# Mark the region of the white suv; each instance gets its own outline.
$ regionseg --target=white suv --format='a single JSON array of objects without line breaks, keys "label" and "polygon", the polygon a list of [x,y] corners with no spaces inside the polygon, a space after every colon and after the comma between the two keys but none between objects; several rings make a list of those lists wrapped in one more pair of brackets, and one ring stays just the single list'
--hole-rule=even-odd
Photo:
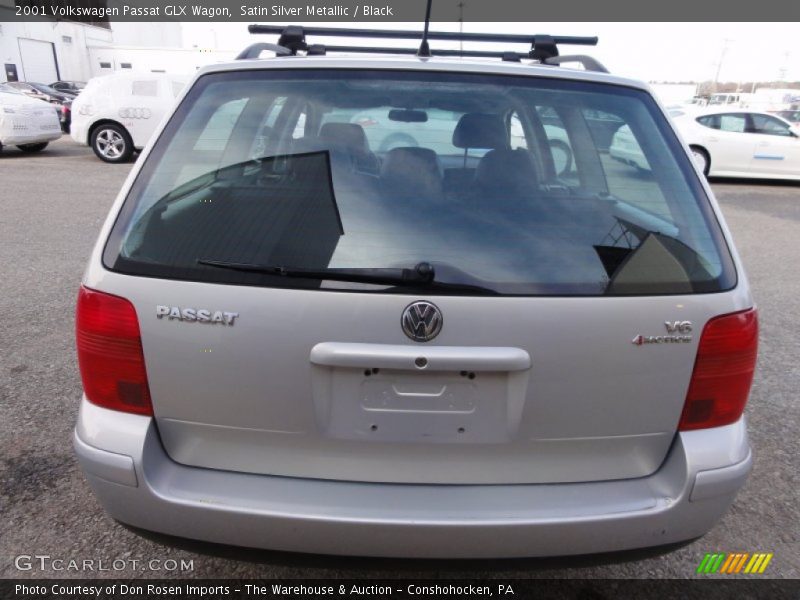
[{"label": "white suv", "polygon": [[[134,168],[112,208],[85,273],[77,308],[77,346],[84,391],[73,443],[90,484],[112,517],[137,527],[227,544],[321,553],[421,557],[490,557],[577,554],[660,545],[696,538],[709,530],[734,499],[752,464],[743,412],[756,363],[757,317],[747,280],[710,188],[647,86],[597,70],[566,70],[548,37],[520,62],[410,56],[342,57],[319,55],[244,59],[202,68]],[[385,145],[364,133],[364,112],[384,115],[421,145]],[[639,152],[640,171],[612,159],[607,149],[618,126],[630,129],[628,153]],[[569,147],[570,166],[557,161],[548,131]],[[295,28],[277,51],[303,52]]]},{"label": "white suv", "polygon": [[140,150],[145,146],[166,114],[172,110],[176,98],[186,84],[187,77],[158,73],[123,72],[92,78],[72,104],[70,134],[77,143],[90,146],[98,158],[109,163],[121,163],[130,160],[136,150]]}]

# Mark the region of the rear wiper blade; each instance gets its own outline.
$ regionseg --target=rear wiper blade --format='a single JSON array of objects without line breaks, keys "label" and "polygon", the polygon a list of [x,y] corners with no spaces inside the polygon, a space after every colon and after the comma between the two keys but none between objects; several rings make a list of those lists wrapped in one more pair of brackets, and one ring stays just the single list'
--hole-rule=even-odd
[{"label": "rear wiper blade", "polygon": [[264,265],[201,259],[197,259],[198,264],[231,270],[256,273],[260,273],[293,278],[303,278],[390,285],[395,286],[429,284],[434,281],[435,272],[433,266],[426,262],[419,263],[413,269],[403,268],[334,268],[316,269],[293,267]]}]

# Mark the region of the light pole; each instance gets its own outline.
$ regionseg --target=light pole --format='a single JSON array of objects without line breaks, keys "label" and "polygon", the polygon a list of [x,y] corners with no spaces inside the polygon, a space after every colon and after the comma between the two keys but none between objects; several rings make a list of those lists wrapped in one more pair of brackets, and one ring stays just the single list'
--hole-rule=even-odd
[{"label": "light pole", "polygon": [[719,77],[722,65],[726,54],[728,49],[728,44],[734,40],[726,38],[723,41],[723,45],[722,49],[715,74],[713,88],[715,94],[718,90],[718,85]]},{"label": "light pole", "polygon": [[786,75],[787,75],[790,56],[791,53],[787,50],[784,54],[784,59],[783,63],[781,67],[778,71],[778,79],[783,83],[786,79]]}]

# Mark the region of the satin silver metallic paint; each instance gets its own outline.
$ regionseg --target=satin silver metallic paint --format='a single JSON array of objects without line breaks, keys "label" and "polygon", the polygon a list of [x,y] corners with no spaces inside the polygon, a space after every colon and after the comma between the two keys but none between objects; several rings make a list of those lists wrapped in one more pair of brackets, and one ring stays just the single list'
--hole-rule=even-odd
[{"label": "satin silver metallic paint", "polygon": [[[448,296],[431,298],[448,318],[448,325],[430,345],[411,344],[396,322],[408,302],[407,296],[229,286],[133,277],[107,271],[100,262],[103,246],[127,193],[151,150],[148,146],[132,170],[103,227],[84,276],[85,286],[128,298],[138,308],[146,365],[158,416],[151,418],[105,410],[83,401],[75,433],[75,449],[92,488],[112,516],[132,525],[181,536],[248,546],[339,554],[433,557],[491,557],[571,554],[628,549],[686,540],[706,533],[725,511],[746,478],[752,462],[744,418],[729,427],[674,433],[696,353],[696,340],[638,349],[627,340],[676,312],[699,327],[714,316],[754,306],[737,251],[728,242],[739,280],[735,288],[724,293],[640,298],[483,298]],[[324,390],[333,383],[344,390],[367,380],[381,391],[394,389],[381,370],[399,368],[413,384],[419,357],[427,360],[425,374],[436,373],[436,361],[474,374],[476,383],[503,390],[502,420],[470,442],[441,443],[448,435],[458,440],[462,407],[444,411],[436,432],[440,443],[400,444],[380,438],[384,429],[356,431],[360,439],[344,439]],[[242,61],[205,67],[196,75],[240,69],[317,68],[431,70],[568,78],[646,89],[642,83],[605,74],[522,65],[437,59],[308,57],[300,61]],[[234,306],[248,321],[248,327],[190,327],[178,321],[159,321],[152,311],[153,305],[194,306],[200,293],[205,306]],[[695,169],[727,240],[731,237],[705,178]],[[636,431],[620,431],[618,414],[636,414]],[[286,360],[276,360],[263,350],[265,340],[283,350]],[[515,443],[485,443],[494,436],[515,436]],[[632,390],[645,385],[648,391],[646,407]],[[475,314],[500,315],[489,324],[476,321]],[[227,402],[236,391],[236,411]],[[208,371],[209,357],[221,362]],[[214,354],[200,352],[213,344]]]},{"label": "satin silver metallic paint", "polygon": [[112,517],[128,524],[181,537],[250,547],[331,554],[431,558],[482,558],[566,555],[613,551],[673,543],[701,536],[723,515],[753,466],[744,419],[723,428],[679,433],[663,465],[650,477],[618,481],[547,485],[458,485],[392,484],[370,485],[355,482],[269,476],[185,467],[166,456],[153,418],[109,411],[82,400],[73,442],[82,468],[95,494]]}]

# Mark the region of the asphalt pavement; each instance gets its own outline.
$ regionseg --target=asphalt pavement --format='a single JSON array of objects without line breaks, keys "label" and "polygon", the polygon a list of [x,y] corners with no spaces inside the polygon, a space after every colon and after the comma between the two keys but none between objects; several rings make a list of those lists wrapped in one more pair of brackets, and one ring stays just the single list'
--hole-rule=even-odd
[{"label": "asphalt pavement", "polygon": [[[774,557],[764,577],[800,578],[800,413],[797,406],[800,383],[798,320],[800,313],[800,183],[714,182],[713,186],[745,264],[760,311],[761,331],[759,366],[747,411],[755,457],[754,472],[726,516],[705,537],[668,552],[628,553],[579,558],[488,561],[435,561],[343,558],[248,550],[167,538],[131,531],[110,519],[96,501],[77,466],[71,447],[71,433],[81,392],[73,341],[74,305],[82,271],[106,213],[131,166],[100,163],[89,150],[64,137],[39,155],[26,155],[11,147],[0,155],[0,445],[0,577],[261,577],[300,578],[345,577],[558,578],[690,578],[706,552],[774,552]],[[69,560],[92,561],[93,571],[71,570]],[[53,559],[63,559],[62,570],[53,569]],[[47,555],[49,559],[17,559]]]}]

